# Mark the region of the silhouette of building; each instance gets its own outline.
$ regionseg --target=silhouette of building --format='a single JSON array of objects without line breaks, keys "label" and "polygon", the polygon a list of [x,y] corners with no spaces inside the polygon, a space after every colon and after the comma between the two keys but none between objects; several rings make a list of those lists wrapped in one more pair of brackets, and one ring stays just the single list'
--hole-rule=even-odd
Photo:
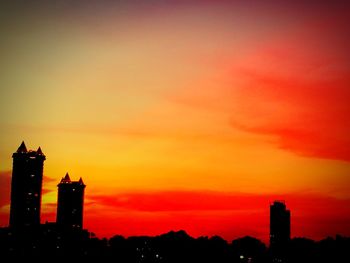
[{"label": "silhouette of building", "polygon": [[284,201],[274,201],[270,206],[270,245],[272,248],[277,247],[282,247],[287,244],[290,239],[290,211],[286,209],[286,205],[285,205]]},{"label": "silhouette of building", "polygon": [[81,177],[78,181],[72,181],[67,173],[64,178],[63,177],[58,185],[58,192],[57,215],[57,225],[61,227],[78,228],[83,228],[83,216],[84,194],[85,185]]},{"label": "silhouette of building", "polygon": [[13,165],[11,187],[11,195],[10,218],[10,227],[36,226],[40,225],[41,195],[42,191],[43,169],[44,162],[46,158],[39,146],[37,151],[30,150],[28,151],[23,141],[16,152],[12,154],[13,161]]}]

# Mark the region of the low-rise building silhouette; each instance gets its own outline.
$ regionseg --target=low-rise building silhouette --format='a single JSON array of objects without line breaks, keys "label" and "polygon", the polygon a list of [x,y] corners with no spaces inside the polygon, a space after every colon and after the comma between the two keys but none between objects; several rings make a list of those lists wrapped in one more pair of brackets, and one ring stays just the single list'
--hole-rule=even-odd
[{"label": "low-rise building silhouette", "polygon": [[61,227],[66,227],[83,228],[83,215],[84,195],[85,185],[81,177],[78,181],[72,181],[67,173],[64,178],[63,177],[58,185],[58,192],[57,215],[57,225]]},{"label": "low-rise building silhouette", "polygon": [[11,194],[10,217],[9,223],[11,228],[12,227],[36,226],[40,225],[41,197],[42,192],[43,170],[44,162],[46,158],[39,146],[37,151],[30,150],[28,151],[23,141],[16,152],[12,154],[13,161],[13,165],[11,187]]}]

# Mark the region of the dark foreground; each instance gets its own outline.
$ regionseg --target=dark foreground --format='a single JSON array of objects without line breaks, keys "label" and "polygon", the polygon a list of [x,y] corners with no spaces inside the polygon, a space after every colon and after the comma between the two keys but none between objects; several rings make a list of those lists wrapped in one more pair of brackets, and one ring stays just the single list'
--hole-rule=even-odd
[{"label": "dark foreground", "polygon": [[159,236],[151,237],[142,236],[125,238],[121,236],[115,236],[109,239],[99,239],[89,232],[76,229],[60,229],[50,226],[43,225],[37,228],[14,230],[7,228],[0,228],[0,244],[1,262],[19,262],[15,260],[30,262],[46,262],[59,261],[74,262],[93,261],[97,262],[146,263],[166,262],[171,263],[182,263],[211,262],[215,263],[238,262],[254,263],[265,262],[291,262],[295,263],[312,262],[350,262],[350,238],[338,236],[334,238],[327,238],[318,242],[304,238],[295,238],[283,246],[274,248],[268,248],[260,240],[250,237],[245,237],[234,240],[229,243],[220,237],[216,236],[210,238],[206,237],[192,238],[183,231],[167,233]]}]

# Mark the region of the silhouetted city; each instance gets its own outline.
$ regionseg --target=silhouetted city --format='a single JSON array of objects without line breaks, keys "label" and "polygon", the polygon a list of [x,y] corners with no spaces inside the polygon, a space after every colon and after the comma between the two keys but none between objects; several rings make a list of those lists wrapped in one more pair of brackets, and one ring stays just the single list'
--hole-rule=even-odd
[{"label": "silhouetted city", "polygon": [[9,226],[4,228],[0,228],[0,251],[4,259],[11,261],[23,258],[27,260],[46,261],[52,259],[84,261],[93,259],[99,262],[107,261],[120,262],[177,262],[244,262],[248,263],[269,262],[350,262],[350,238],[341,236],[331,237],[318,241],[300,237],[291,239],[291,213],[288,209],[284,200],[272,200],[270,207],[270,243],[267,247],[263,242],[253,237],[247,236],[229,242],[218,236],[193,238],[183,230],[177,232],[173,231],[157,236],[140,236],[124,237],[120,235],[116,235],[108,239],[96,237],[94,234],[83,228],[84,194],[86,186],[81,178],[77,181],[72,181],[68,173],[58,182],[58,194],[56,222],[40,223],[43,174],[43,168],[46,157],[40,147],[36,151],[28,150],[23,142],[12,156],[13,161]]}]

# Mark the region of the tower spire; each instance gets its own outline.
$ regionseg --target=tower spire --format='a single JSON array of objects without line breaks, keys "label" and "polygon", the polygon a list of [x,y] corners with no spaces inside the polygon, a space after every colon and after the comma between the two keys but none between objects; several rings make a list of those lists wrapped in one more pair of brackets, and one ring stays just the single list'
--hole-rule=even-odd
[{"label": "tower spire", "polygon": [[67,172],[64,178],[61,179],[61,183],[70,183],[71,181],[70,177],[69,176],[68,172]]},{"label": "tower spire", "polygon": [[81,176],[78,182],[79,184],[84,185],[84,183],[82,179],[82,178]]},{"label": "tower spire", "polygon": [[43,155],[43,153],[40,146],[39,147],[37,151],[37,154]]},{"label": "tower spire", "polygon": [[17,150],[18,153],[26,153],[27,151],[26,145],[25,144],[23,140],[22,142],[18,149]]}]

